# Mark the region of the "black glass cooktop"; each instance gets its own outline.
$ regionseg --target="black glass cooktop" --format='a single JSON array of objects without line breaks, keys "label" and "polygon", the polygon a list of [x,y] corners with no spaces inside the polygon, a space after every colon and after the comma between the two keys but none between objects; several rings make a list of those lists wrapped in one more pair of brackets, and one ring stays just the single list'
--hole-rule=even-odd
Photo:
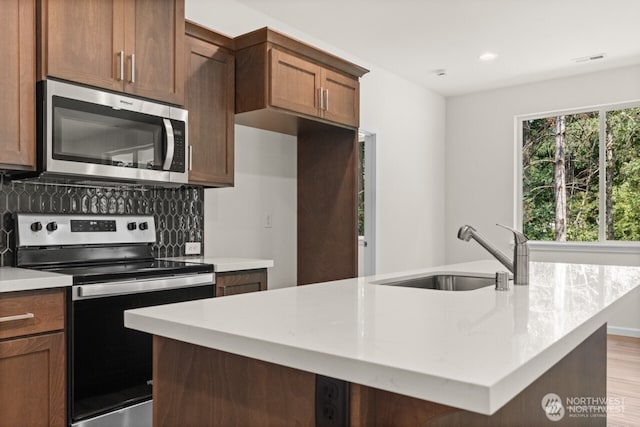
[{"label": "black glass cooktop", "polygon": [[131,262],[118,262],[94,264],[74,265],[67,265],[52,267],[38,268],[41,270],[64,274],[73,276],[73,284],[83,284],[125,280],[138,278],[163,277],[185,274],[204,273],[213,272],[213,266],[208,264],[204,264],[152,259],[148,260]]}]

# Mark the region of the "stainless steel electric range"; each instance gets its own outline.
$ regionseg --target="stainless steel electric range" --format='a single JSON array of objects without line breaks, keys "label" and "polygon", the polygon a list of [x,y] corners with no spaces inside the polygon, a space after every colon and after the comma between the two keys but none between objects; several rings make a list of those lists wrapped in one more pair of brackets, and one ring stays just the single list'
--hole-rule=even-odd
[{"label": "stainless steel electric range", "polygon": [[128,309],[213,297],[215,279],[212,265],[154,259],[152,247],[156,240],[154,216],[16,214],[16,263],[18,267],[44,270],[73,276],[73,285],[67,293],[67,315],[66,319],[68,398],[68,419],[70,425],[86,427],[151,425],[152,367],[152,336],[125,328],[123,322],[123,312]]}]

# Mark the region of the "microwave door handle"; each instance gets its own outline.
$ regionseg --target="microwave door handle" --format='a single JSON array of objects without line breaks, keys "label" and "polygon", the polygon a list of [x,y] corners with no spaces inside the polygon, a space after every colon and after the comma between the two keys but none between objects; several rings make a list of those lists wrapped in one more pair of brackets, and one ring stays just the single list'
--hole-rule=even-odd
[{"label": "microwave door handle", "polygon": [[163,121],[166,133],[166,154],[163,166],[163,170],[170,170],[174,155],[175,147],[174,134],[172,125],[169,119],[164,118]]}]

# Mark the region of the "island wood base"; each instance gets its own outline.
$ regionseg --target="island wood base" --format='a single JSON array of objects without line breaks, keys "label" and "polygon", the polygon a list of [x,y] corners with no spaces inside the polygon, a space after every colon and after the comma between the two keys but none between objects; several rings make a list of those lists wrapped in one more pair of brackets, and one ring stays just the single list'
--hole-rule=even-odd
[{"label": "island wood base", "polygon": [[[153,400],[154,427],[193,426],[315,426],[315,374],[161,337],[154,336]],[[541,400],[548,393],[555,393],[562,397],[606,397],[606,325],[604,325],[491,417],[356,384],[350,384],[350,423],[351,427],[380,426],[541,426],[606,426],[606,417],[569,417],[567,412],[559,422],[548,421],[541,405]]]}]

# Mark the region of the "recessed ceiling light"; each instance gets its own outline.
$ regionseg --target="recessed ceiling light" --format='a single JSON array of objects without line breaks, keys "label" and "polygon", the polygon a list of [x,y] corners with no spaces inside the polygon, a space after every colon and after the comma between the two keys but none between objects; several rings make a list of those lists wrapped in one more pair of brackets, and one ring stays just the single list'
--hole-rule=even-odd
[{"label": "recessed ceiling light", "polygon": [[603,59],[606,57],[606,53],[597,53],[599,54],[595,54],[588,56],[576,58],[573,58],[572,61],[578,63],[587,62],[596,60]]},{"label": "recessed ceiling light", "polygon": [[497,58],[497,54],[490,52],[486,52],[479,56],[479,58],[480,60],[485,61],[491,61]]}]

